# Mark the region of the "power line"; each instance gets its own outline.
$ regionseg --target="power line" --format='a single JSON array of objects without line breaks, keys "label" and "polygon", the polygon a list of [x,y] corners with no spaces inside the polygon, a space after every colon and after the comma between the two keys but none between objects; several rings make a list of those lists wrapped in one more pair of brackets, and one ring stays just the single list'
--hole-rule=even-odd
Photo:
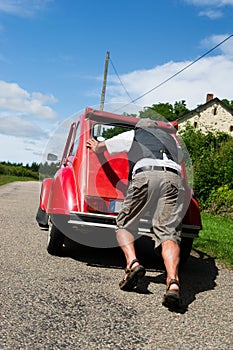
[{"label": "power line", "polygon": [[123,108],[131,104],[132,103],[134,103],[143,97],[155,90],[169,81],[187,69],[200,60],[206,56],[232,37],[233,37],[233,35],[229,35],[228,37],[223,40],[215,46],[202,55],[197,58],[197,59],[193,61],[189,64],[171,76],[157,85],[153,88],[146,92],[140,96],[134,99],[131,99],[131,101],[122,107],[120,108]]},{"label": "power line", "polygon": [[116,75],[118,78],[120,82],[120,83],[128,96],[131,101],[133,100],[132,98],[125,87],[121,79],[120,78],[120,77],[115,67],[111,58],[110,57],[110,61],[112,66],[114,70]]}]

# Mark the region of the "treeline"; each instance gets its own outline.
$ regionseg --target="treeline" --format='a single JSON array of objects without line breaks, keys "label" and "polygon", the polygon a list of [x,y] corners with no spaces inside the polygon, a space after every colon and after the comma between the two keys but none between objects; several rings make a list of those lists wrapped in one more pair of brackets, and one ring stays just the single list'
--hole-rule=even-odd
[{"label": "treeline", "polygon": [[0,162],[0,173],[1,175],[5,175],[30,178],[38,180],[42,180],[47,177],[53,177],[57,169],[58,164],[56,163],[50,163],[46,162],[42,164],[43,163],[39,163],[33,162],[30,166],[29,164],[23,165],[23,163],[22,163]]},{"label": "treeline", "polygon": [[24,163],[16,163],[4,162],[0,162],[0,174],[3,175],[7,175],[21,177],[27,177],[38,180],[39,175],[39,164],[35,163],[35,162],[30,165],[29,164],[25,165],[22,164]]},{"label": "treeline", "polygon": [[[146,107],[141,111],[139,112],[139,116],[143,118],[150,118],[158,120],[164,120],[164,118],[169,121],[173,121],[178,119],[183,116],[190,111],[187,107],[186,105],[186,101],[184,100],[180,100],[182,101],[176,101],[173,106],[170,102],[164,103],[159,102],[161,103],[154,104],[150,107]],[[228,107],[232,109],[233,109],[233,100],[223,99],[222,102]]]}]

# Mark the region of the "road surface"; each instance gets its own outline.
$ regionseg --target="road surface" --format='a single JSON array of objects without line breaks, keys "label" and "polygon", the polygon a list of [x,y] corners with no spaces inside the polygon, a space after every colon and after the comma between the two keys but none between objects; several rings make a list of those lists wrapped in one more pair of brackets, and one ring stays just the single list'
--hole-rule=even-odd
[{"label": "road surface", "polygon": [[122,292],[117,285],[123,274],[124,260],[119,248],[98,250],[86,247],[75,246],[75,250],[68,248],[63,257],[50,256],[46,251],[47,233],[38,229],[35,219],[39,198],[39,184],[35,182],[17,182],[0,187],[0,226],[1,240],[0,261],[1,265],[0,286],[0,349],[15,350],[56,350],[60,349],[75,350],[109,349],[114,350],[131,350],[135,349],[162,350],[179,349],[192,350],[209,349],[228,350],[233,349],[232,304],[232,282],[233,272],[218,265],[214,259],[195,252],[181,270],[182,306],[178,311],[172,312],[162,306],[161,302],[165,287],[164,270],[154,256],[153,250],[145,238],[137,248],[140,259],[147,269],[147,273],[142,282],[139,289],[134,292]]}]

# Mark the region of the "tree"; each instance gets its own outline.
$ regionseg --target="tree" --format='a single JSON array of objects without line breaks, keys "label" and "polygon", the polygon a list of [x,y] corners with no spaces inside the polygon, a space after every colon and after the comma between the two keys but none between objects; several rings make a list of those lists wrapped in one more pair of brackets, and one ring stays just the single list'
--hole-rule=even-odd
[{"label": "tree", "polygon": [[233,109],[233,100],[230,101],[226,99],[223,99],[222,102],[227,106],[232,109]]},{"label": "tree", "polygon": [[143,111],[140,111],[140,112],[139,116],[142,118],[149,118],[157,120],[166,120],[164,119],[170,120],[174,120],[173,107],[171,104],[167,103],[161,103],[157,104],[154,104],[150,107],[145,107]]},{"label": "tree", "polygon": [[172,121],[177,119],[187,113],[189,110],[186,106],[186,102],[183,100],[178,102],[176,101],[174,105],[174,107],[172,104],[168,103],[162,103],[154,104],[150,107],[145,107],[143,111],[140,111],[139,116],[142,118],[149,118],[157,120],[165,120]]},{"label": "tree", "polygon": [[189,112],[189,110],[186,106],[186,104],[185,100],[184,100],[177,102],[177,101],[175,102],[174,107],[174,112],[177,117],[177,119],[181,117],[187,113]]},{"label": "tree", "polygon": [[39,164],[35,162],[32,162],[31,166],[31,170],[35,172],[38,172],[39,170]]}]

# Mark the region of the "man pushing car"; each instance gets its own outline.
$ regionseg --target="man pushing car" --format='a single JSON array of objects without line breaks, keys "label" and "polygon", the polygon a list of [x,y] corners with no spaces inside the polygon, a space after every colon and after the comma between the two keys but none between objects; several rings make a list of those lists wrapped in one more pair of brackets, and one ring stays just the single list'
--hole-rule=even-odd
[{"label": "man pushing car", "polygon": [[180,259],[181,225],[182,220],[186,206],[185,203],[184,189],[179,161],[179,157],[181,150],[176,141],[169,133],[164,130],[160,129],[155,121],[150,119],[141,119],[136,125],[134,130],[127,131],[102,142],[99,142],[94,139],[87,141],[87,147],[97,154],[107,150],[111,155],[120,152],[126,152],[128,155],[129,167],[129,185],[123,206],[118,215],[116,221],[117,226],[116,237],[119,244],[125,256],[126,262],[125,274],[119,285],[121,290],[128,291],[132,290],[137,286],[138,280],[144,276],[146,272],[145,268],[141,265],[136,256],[134,243],[140,219],[145,212],[149,212],[152,220],[153,231],[155,236],[155,248],[161,246],[162,256],[166,270],[167,275],[166,284],[166,289],[162,302],[164,306],[171,307],[175,307],[179,305],[180,299],[180,288],[178,271]]}]

